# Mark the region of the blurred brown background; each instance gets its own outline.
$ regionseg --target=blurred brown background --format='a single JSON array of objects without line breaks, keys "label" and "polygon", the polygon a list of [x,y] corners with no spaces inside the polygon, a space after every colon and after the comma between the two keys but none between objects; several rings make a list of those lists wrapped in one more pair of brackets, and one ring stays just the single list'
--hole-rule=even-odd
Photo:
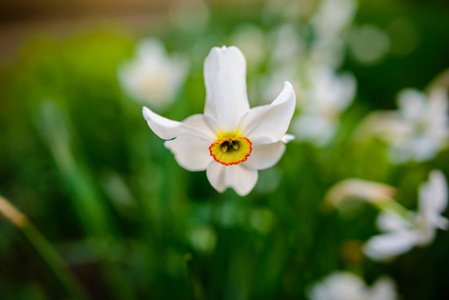
[{"label": "blurred brown background", "polygon": [[138,0],[114,0],[110,1],[100,0],[76,0],[72,1],[56,0],[0,0],[0,59],[3,63],[11,58],[13,54],[28,37],[44,32],[55,36],[66,35],[75,30],[79,30],[103,23],[113,23],[121,27],[130,28],[137,31],[144,26],[147,30],[152,24],[156,27],[164,23],[162,19],[167,16],[170,7],[179,0],[152,1]]}]

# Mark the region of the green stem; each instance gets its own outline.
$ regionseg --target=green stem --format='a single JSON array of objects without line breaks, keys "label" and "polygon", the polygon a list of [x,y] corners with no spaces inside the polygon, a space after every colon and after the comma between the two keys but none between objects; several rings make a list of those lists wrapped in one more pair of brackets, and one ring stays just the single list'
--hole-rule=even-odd
[{"label": "green stem", "polygon": [[91,299],[81,284],[73,274],[63,259],[50,243],[41,233],[28,218],[4,198],[0,196],[0,213],[13,225],[20,230],[48,266],[58,280],[71,296],[75,299]]},{"label": "green stem", "polygon": [[406,208],[396,201],[390,198],[383,198],[385,199],[381,199],[374,201],[370,202],[380,210],[391,214],[394,214],[402,218],[406,221],[410,220],[410,216],[411,212]]},{"label": "green stem", "polygon": [[[71,142],[73,130],[65,111],[55,102],[48,100],[41,105],[40,115],[37,116],[39,121],[38,127],[42,136],[47,142],[63,181],[67,186],[70,191],[72,202],[85,231],[89,237],[99,241],[107,241],[113,238],[117,230],[117,221],[111,213],[106,201],[104,201],[95,184],[95,180],[87,165],[83,156],[77,153]],[[128,300],[137,299],[134,291],[130,283],[119,265],[110,258],[110,250],[100,254],[99,259],[103,274],[109,285],[114,288],[118,299],[124,299]],[[90,247],[90,251],[95,252],[98,249]]]},{"label": "green stem", "polygon": [[197,300],[205,300],[204,290],[202,284],[201,280],[199,276],[197,268],[193,260],[193,257],[191,253],[187,253],[184,257],[185,260],[187,265],[187,270],[190,283],[190,286],[192,295],[192,299]]}]

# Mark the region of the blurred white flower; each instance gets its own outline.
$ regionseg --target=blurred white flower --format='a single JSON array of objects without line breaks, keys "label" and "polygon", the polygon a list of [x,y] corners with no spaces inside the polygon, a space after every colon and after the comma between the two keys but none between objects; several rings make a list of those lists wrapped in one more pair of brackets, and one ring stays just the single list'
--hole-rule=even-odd
[{"label": "blurred white flower", "polygon": [[266,58],[267,53],[266,52],[265,36],[264,33],[258,26],[250,24],[242,24],[237,27],[231,34],[231,40],[233,44],[237,45],[246,56],[249,68],[255,68],[259,66]]},{"label": "blurred white flower", "polygon": [[448,100],[446,94],[443,90],[437,90],[432,92],[428,98],[423,94],[415,90],[407,89],[400,93],[398,100],[400,109],[399,112],[404,122],[409,129],[406,135],[400,138],[405,142],[397,144],[393,142],[392,154],[396,161],[400,161],[409,158],[419,161],[424,161],[433,158],[438,152],[442,148],[447,145],[447,140],[449,136],[448,105]]},{"label": "blurred white flower", "polygon": [[398,99],[399,110],[390,112],[376,112],[369,115],[361,125],[361,135],[365,135],[368,131],[369,136],[374,134],[385,140],[389,145],[389,156],[392,162],[397,163],[404,163],[408,161],[416,161],[420,162],[429,160],[435,157],[439,151],[445,148],[448,144],[449,132],[448,101],[446,93],[444,89],[432,89],[428,96],[416,90],[410,89],[406,89],[399,94]]},{"label": "blurred white flower", "polygon": [[301,73],[307,60],[307,54],[305,50],[305,42],[297,29],[292,23],[285,23],[271,31],[270,42],[273,46],[269,57],[267,74],[261,84],[262,98],[270,99],[279,92],[279,86],[275,84],[284,78],[288,78],[295,90],[297,95],[301,89],[302,83]]},{"label": "blurred white flower", "polygon": [[336,272],[328,276],[321,281],[313,285],[308,294],[309,300],[394,300],[398,298],[395,285],[392,279],[385,277],[378,279],[371,287],[367,286],[361,278],[349,272]]},{"label": "blurred white flower", "polygon": [[390,212],[382,212],[379,216],[377,222],[379,229],[385,233],[373,237],[367,241],[363,248],[365,254],[375,260],[388,260],[398,255],[406,252],[415,246],[424,246],[429,244],[433,241],[437,229],[447,229],[449,224],[447,219],[441,216],[447,206],[448,196],[447,183],[443,173],[437,170],[434,170],[430,173],[429,180],[420,186],[419,191],[419,204],[417,213],[408,212],[406,216]]},{"label": "blurred white flower", "polygon": [[311,22],[316,32],[315,33],[319,39],[333,40],[334,39],[341,36],[342,32],[351,24],[356,10],[356,0],[322,0],[317,12],[313,17]]},{"label": "blurred white flower", "polygon": [[271,57],[271,63],[277,66],[280,64],[286,66],[296,66],[296,68],[299,68],[299,62],[305,54],[305,43],[302,38],[299,32],[293,24],[286,23],[281,25],[272,32],[272,45],[273,45]]},{"label": "blurred white flower", "polygon": [[267,70],[261,79],[258,84],[258,90],[260,94],[259,101],[256,103],[266,103],[266,99],[271,99],[274,97],[281,91],[282,87],[277,84],[288,79],[293,85],[296,95],[301,91],[301,75],[302,65],[306,58],[302,38],[294,25],[287,23],[275,28],[268,37],[270,45],[272,45],[267,64]]},{"label": "blurred white flower", "polygon": [[356,86],[356,82],[354,76],[349,73],[338,75],[330,68],[322,66],[317,68],[313,68],[307,79],[310,80],[309,85],[305,85],[304,90],[304,99],[300,99],[301,112],[294,122],[293,127],[294,132],[298,135],[298,139],[309,141],[319,147],[327,145],[334,136],[338,127],[340,115],[352,102],[355,94]]},{"label": "blurred white flower", "polygon": [[321,3],[316,13],[312,18],[311,23],[315,34],[311,47],[311,60],[320,63],[325,63],[334,67],[338,67],[344,57],[344,43],[343,36],[345,32],[350,26],[354,17],[356,9],[356,1],[352,0],[323,0]]},{"label": "blurred white flower", "polygon": [[325,203],[336,207],[342,202],[349,199],[358,199],[375,204],[383,201],[387,201],[393,199],[396,193],[396,189],[390,185],[359,179],[346,179],[334,185],[326,194]]},{"label": "blurred white flower", "polygon": [[213,48],[206,59],[204,65],[204,77],[206,89],[206,100],[204,114],[193,115],[182,122],[173,121],[156,114],[148,108],[143,107],[143,114],[150,128],[161,138],[167,140],[164,145],[173,152],[178,163],[187,170],[194,171],[205,170],[210,183],[217,191],[222,192],[227,188],[232,188],[241,196],[248,194],[256,184],[259,170],[271,167],[281,158],[285,150],[285,143],[291,140],[293,136],[285,135],[295,109],[295,94],[289,81],[284,83],[284,89],[278,97],[270,104],[250,109],[247,97],[246,84],[246,61],[239,49],[235,47],[223,48]]},{"label": "blurred white flower", "polygon": [[118,76],[123,89],[132,97],[142,103],[156,109],[163,109],[170,105],[174,100],[179,90],[185,81],[189,67],[189,63],[187,59],[180,55],[168,55],[164,46],[158,39],[146,39],[139,44],[136,53],[136,59],[125,63],[118,69]]}]

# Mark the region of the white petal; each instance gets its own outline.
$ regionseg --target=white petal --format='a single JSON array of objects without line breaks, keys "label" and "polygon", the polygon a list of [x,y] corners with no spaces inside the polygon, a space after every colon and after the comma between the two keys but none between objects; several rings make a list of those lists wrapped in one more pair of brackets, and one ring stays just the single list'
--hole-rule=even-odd
[{"label": "white petal", "polygon": [[420,186],[419,193],[419,212],[426,222],[434,226],[440,227],[444,229],[447,227],[447,220],[441,217],[441,213],[445,210],[447,206],[448,196],[448,189],[446,180],[444,175],[441,171],[437,170],[433,170],[430,174],[428,181]]},{"label": "white petal", "polygon": [[283,137],[287,130],[294,112],[296,103],[294,90],[292,86],[289,82],[285,82],[283,91],[281,93],[271,104],[253,108],[241,119],[241,129],[244,135],[250,139],[254,144],[261,143],[271,143],[279,141]]},{"label": "white petal", "polygon": [[377,280],[376,281],[372,286],[368,300],[395,300],[397,299],[397,295],[395,285],[392,279],[388,277],[384,277]]},{"label": "white petal", "polygon": [[241,118],[249,109],[249,105],[247,97],[246,80],[246,62],[244,57],[240,50],[234,46],[227,48],[223,46],[222,48],[213,47],[204,63],[204,76],[206,91],[206,101],[204,113],[217,121],[222,131],[233,131],[238,129],[238,125]]},{"label": "white petal", "polygon": [[415,161],[421,162],[429,160],[436,156],[439,150],[438,141],[433,138],[432,136],[428,135],[421,135],[411,138],[406,144],[398,145],[403,147],[405,151],[408,151]]},{"label": "white petal", "polygon": [[404,231],[408,229],[408,224],[406,220],[405,220],[401,217],[391,213],[383,212],[381,213],[380,213],[377,219],[377,226],[380,230],[385,231]]},{"label": "white petal", "polygon": [[446,218],[441,216],[437,216],[434,221],[435,226],[441,229],[446,230],[449,228],[449,220]]},{"label": "white petal", "polygon": [[375,236],[368,240],[363,247],[363,251],[366,255],[375,260],[387,260],[395,256],[406,252],[416,245],[416,239],[411,235],[404,235],[398,232],[393,232]]},{"label": "white petal", "polygon": [[400,108],[400,112],[404,118],[410,121],[416,121],[420,119],[422,115],[423,111],[425,111],[426,107],[427,99],[425,95],[417,90],[408,88],[401,91],[398,96],[398,103]]},{"label": "white petal", "polygon": [[281,139],[282,142],[287,143],[295,139],[295,136],[291,134],[285,134]]},{"label": "white petal", "polygon": [[155,113],[146,107],[143,107],[143,115],[149,126],[157,136],[163,139],[170,139],[184,135],[195,135],[203,137],[211,141],[215,140],[215,122],[206,116],[198,114],[199,115],[193,115],[181,122],[170,120]]},{"label": "white petal", "polygon": [[165,146],[173,152],[176,160],[180,166],[190,171],[201,171],[206,169],[209,164],[212,160],[212,158],[209,151],[210,141],[201,138],[197,136],[181,136],[174,139],[165,142]]},{"label": "white petal", "polygon": [[161,61],[165,61],[167,56],[165,48],[161,41],[157,39],[153,38],[147,38],[139,43],[138,47],[136,52],[138,57],[142,63],[155,64],[159,63]]},{"label": "white petal", "polygon": [[365,285],[363,281],[357,276],[351,273],[347,272],[336,272],[329,275],[321,281],[313,285],[309,293],[309,299],[314,300],[337,300],[360,299],[365,299],[366,294],[365,291]]},{"label": "white petal", "polygon": [[253,145],[251,154],[245,162],[241,163],[244,167],[249,169],[256,170],[260,170],[269,168],[275,165],[279,161],[283,154],[286,148],[285,144],[281,141],[275,143],[269,144],[263,144]]},{"label": "white petal", "polygon": [[240,196],[244,196],[248,194],[254,187],[257,181],[258,175],[257,171],[250,170],[243,167],[239,165],[225,166],[218,163],[214,161],[212,161],[207,168],[207,177],[212,186],[218,191],[222,192],[228,188],[233,188]]}]

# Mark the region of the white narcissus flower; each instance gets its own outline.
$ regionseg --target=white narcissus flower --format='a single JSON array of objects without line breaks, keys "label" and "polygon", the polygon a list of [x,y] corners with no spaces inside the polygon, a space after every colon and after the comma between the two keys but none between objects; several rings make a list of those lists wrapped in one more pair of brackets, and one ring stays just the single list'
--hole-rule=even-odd
[{"label": "white narcissus flower", "polygon": [[435,157],[440,150],[448,146],[449,132],[448,101],[445,89],[434,89],[427,95],[413,89],[405,89],[398,95],[398,111],[379,112],[375,112],[368,116],[362,124],[360,128],[360,135],[369,136],[375,134],[387,142],[389,146],[389,156],[392,162],[400,164],[409,161],[415,161],[420,162],[429,160]]},{"label": "white narcissus flower", "polygon": [[433,240],[438,228],[446,230],[449,224],[447,219],[441,216],[447,206],[448,196],[448,189],[446,180],[444,174],[438,170],[433,170],[430,174],[428,181],[420,186],[418,212],[412,213],[405,217],[392,213],[382,212],[379,216],[377,221],[379,229],[385,233],[373,237],[365,243],[363,250],[365,254],[375,260],[381,261],[390,259],[398,255],[405,253],[415,246],[424,246],[430,244]]},{"label": "white narcissus flower", "polygon": [[153,38],[142,41],[139,45],[136,52],[137,56],[134,60],[125,63],[118,69],[118,76],[123,89],[132,97],[142,103],[156,109],[164,109],[172,103],[186,78],[189,67],[189,63],[187,59],[180,55],[168,55],[164,46],[159,40]]},{"label": "white narcissus flower", "polygon": [[440,150],[446,146],[449,136],[448,101],[447,96],[444,90],[435,90],[427,96],[424,94],[412,89],[406,89],[398,95],[399,113],[403,122],[408,129],[405,135],[401,136],[397,139],[392,141],[392,156],[395,161],[400,162],[407,160],[425,161],[434,157]]},{"label": "white narcissus flower", "polygon": [[331,274],[319,282],[313,285],[308,294],[309,300],[394,300],[398,298],[395,286],[393,280],[387,277],[380,278],[370,287],[365,284],[360,277],[348,272],[336,272]]},{"label": "white narcissus flower", "polygon": [[191,171],[199,171],[206,170],[208,180],[217,191],[222,192],[227,188],[232,188],[241,196],[248,194],[256,184],[258,176],[258,170],[269,168],[278,162],[285,150],[285,143],[294,138],[286,133],[295,109],[295,94],[290,83],[285,81],[283,91],[271,104],[260,106],[250,109],[247,97],[246,84],[246,61],[239,49],[235,47],[223,48],[213,48],[206,59],[204,65],[204,77],[206,89],[206,100],[204,114],[196,114],[180,122],[167,119],[144,107],[143,115],[151,129],[161,138],[167,140],[164,145],[173,152],[178,163],[184,168]]}]

